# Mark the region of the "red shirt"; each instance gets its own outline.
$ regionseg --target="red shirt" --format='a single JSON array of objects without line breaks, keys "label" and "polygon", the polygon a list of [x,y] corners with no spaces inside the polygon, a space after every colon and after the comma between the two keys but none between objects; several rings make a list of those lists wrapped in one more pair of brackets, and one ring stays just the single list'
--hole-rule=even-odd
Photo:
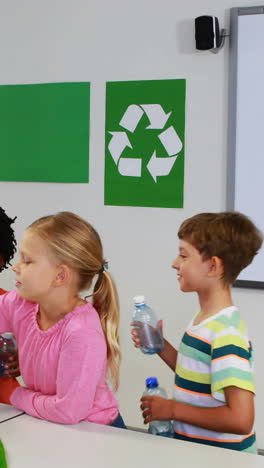
[{"label": "red shirt", "polygon": [[7,291],[4,290],[0,288],[0,295],[5,294]]}]

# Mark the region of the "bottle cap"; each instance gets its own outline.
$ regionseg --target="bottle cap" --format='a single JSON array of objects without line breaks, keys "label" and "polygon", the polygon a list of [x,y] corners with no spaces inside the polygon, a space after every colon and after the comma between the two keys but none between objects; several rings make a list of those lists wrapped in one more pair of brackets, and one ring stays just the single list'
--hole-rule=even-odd
[{"label": "bottle cap", "polygon": [[10,339],[13,338],[13,333],[11,332],[4,332],[6,333],[2,333],[1,336],[6,339]]},{"label": "bottle cap", "polygon": [[150,377],[146,379],[146,387],[149,388],[156,388],[158,385],[158,379],[155,377]]},{"label": "bottle cap", "polygon": [[133,300],[135,305],[141,305],[145,303],[145,296],[143,295],[138,295],[134,297]]}]

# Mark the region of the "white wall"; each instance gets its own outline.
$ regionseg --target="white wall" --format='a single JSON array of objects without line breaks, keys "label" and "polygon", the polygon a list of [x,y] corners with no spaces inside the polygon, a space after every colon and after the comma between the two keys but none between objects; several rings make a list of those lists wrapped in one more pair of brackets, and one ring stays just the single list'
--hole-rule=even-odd
[{"label": "white wall", "polygon": [[[10,2],[0,0],[0,52],[1,84],[31,83],[65,81],[91,81],[90,184],[0,183],[0,203],[11,217],[17,215],[16,232],[18,240],[23,229],[37,217],[62,210],[72,210],[86,218],[100,231],[105,247],[105,253],[119,288],[121,301],[121,340],[123,355],[120,390],[118,394],[122,413],[128,425],[141,427],[142,423],[138,401],[143,391],[145,377],[157,375],[170,394],[173,386],[173,375],[157,358],[144,356],[132,346],[129,327],[132,311],[132,296],[143,292],[163,318],[165,336],[177,345],[187,323],[198,307],[196,296],[192,294],[185,295],[179,291],[175,273],[170,267],[177,252],[177,230],[183,219],[201,211],[222,211],[226,206],[227,101],[228,81],[228,38],[223,50],[216,54],[194,50],[194,17],[206,14],[218,16],[221,27],[229,28],[229,8],[236,6],[253,6],[256,1],[228,0],[135,0],[130,2],[123,0],[44,0],[14,0]],[[113,207],[103,205],[104,159],[105,81],[120,80],[171,79],[187,78],[185,172],[185,194],[184,209]],[[264,447],[263,401],[264,383],[262,368],[263,339],[262,338],[264,291],[235,290],[234,297],[248,322],[256,352],[258,396],[257,411],[258,446]],[[1,276],[1,286],[11,289],[14,285],[11,271]]]}]

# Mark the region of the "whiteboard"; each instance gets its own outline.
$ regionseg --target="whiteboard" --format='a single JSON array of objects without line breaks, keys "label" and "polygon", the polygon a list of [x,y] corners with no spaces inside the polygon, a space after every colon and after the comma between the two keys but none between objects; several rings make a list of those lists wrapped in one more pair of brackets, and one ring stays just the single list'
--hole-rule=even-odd
[{"label": "whiteboard", "polygon": [[[262,232],[264,232],[264,127],[264,6],[252,7],[231,8],[230,39],[229,127],[227,198],[228,209],[242,212],[251,218]],[[239,276],[235,286],[264,289],[264,247],[260,251],[253,261]]]}]

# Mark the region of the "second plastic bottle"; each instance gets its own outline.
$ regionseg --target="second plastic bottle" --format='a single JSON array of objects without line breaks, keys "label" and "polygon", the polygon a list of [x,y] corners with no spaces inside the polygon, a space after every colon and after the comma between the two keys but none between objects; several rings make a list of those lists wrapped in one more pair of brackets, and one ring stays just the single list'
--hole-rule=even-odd
[{"label": "second plastic bottle", "polygon": [[144,296],[135,296],[133,300],[135,307],[134,311],[133,318],[134,325],[137,330],[138,336],[140,343],[140,348],[143,353],[148,354],[152,354],[160,352],[164,346],[164,341],[162,335],[161,330],[158,324],[158,320],[155,312],[146,303]]},{"label": "second plastic bottle", "polygon": [[[173,437],[172,425],[170,420],[152,420],[149,424],[148,432],[155,435],[159,435],[165,437]],[[165,389],[159,386],[158,379],[155,377],[150,377],[146,379],[146,389],[143,394],[143,396],[152,395],[159,396],[163,398],[167,398],[167,394]]]}]

